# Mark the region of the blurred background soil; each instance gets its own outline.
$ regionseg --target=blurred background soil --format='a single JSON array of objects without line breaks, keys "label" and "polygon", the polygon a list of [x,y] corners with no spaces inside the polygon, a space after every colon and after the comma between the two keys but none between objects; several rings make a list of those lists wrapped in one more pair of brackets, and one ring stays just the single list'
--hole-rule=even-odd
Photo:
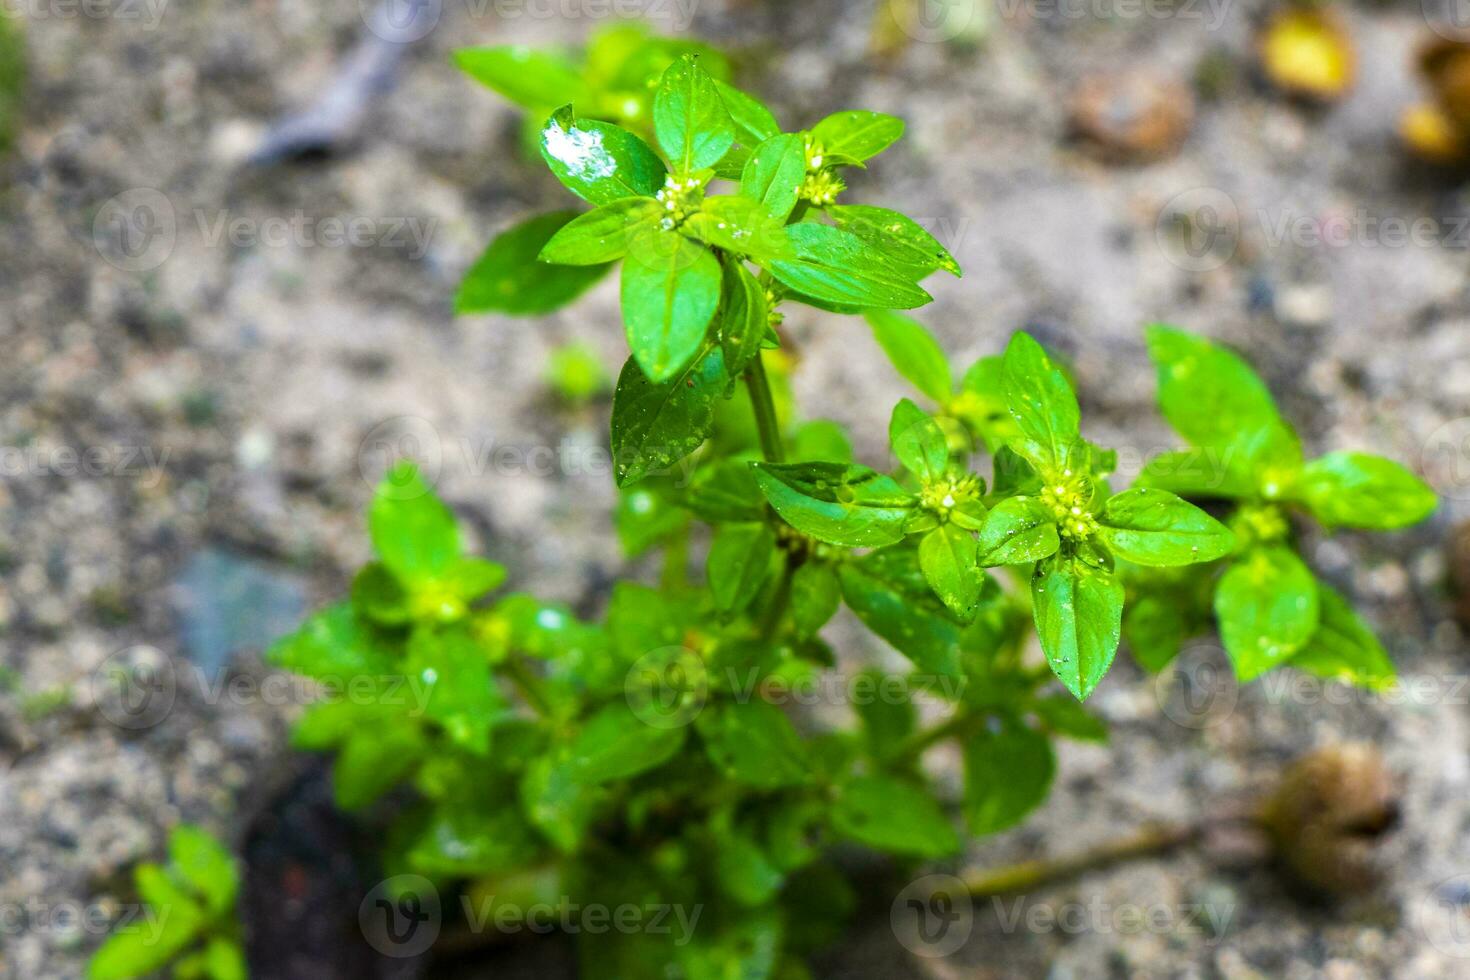
[{"label": "blurred background soil", "polygon": [[[513,585],[592,610],[625,563],[611,529],[612,481],[598,467],[515,462],[536,446],[582,460],[605,442],[607,404],[560,410],[541,381],[550,351],[576,339],[618,365],[625,353],[613,278],[566,311],[538,320],[452,316],[457,279],[496,231],[534,210],[568,206],[566,192],[522,155],[515,112],[453,68],[449,53],[468,44],[577,42],[602,25],[608,5],[500,5],[443,0],[437,26],[406,52],[394,87],[371,104],[354,139],[333,157],[250,166],[269,123],[319,95],[365,35],[366,0],[141,0],[89,18],[40,2],[23,21],[30,75],[0,197],[0,906],[23,910],[0,923],[0,977],[77,978],[101,928],[60,913],[130,902],[129,866],[159,853],[171,823],[199,821],[239,846],[250,818],[302,767],[284,738],[301,697],[201,692],[193,677],[261,682],[260,647],[343,587],[368,548],[361,515],[389,445],[438,461],[437,484],[485,553],[510,567]],[[1470,426],[1470,200],[1453,180],[1405,161],[1394,132],[1400,110],[1419,97],[1411,55],[1430,32],[1417,3],[1342,6],[1361,61],[1354,91],[1331,108],[1287,100],[1261,83],[1253,61],[1261,4],[999,3],[957,37],[872,55],[873,3],[701,1],[684,27],[734,51],[744,85],[770,102],[790,129],[843,107],[887,110],[908,120],[908,138],[852,180],[851,201],[890,204],[918,218],[951,247],[966,276],[930,280],[936,303],[920,313],[962,367],[1024,326],[1074,361],[1088,436],[1134,460],[1175,444],[1156,412],[1141,326],[1163,319],[1235,344],[1262,370],[1314,453],[1350,446],[1395,457],[1429,475],[1445,503],[1430,523],[1407,533],[1312,538],[1306,546],[1322,576],[1355,597],[1400,665],[1410,694],[1388,697],[1228,683],[1220,651],[1198,643],[1172,678],[1155,683],[1123,656],[1091,702],[1114,732],[1108,745],[1065,744],[1053,799],[1020,829],[973,845],[968,863],[1000,863],[1098,844],[1145,821],[1195,819],[1251,798],[1299,751],[1351,738],[1376,742],[1404,782],[1403,826],[1387,845],[1388,882],[1381,895],[1329,909],[1299,903],[1265,872],[1190,853],[1096,874],[1027,895],[1021,908],[1101,905],[1079,928],[1015,926],[1011,901],[976,906],[972,939],[950,959],[912,958],[881,922],[858,932],[823,965],[824,976],[1447,978],[1470,973],[1458,904],[1470,898],[1470,742],[1465,635],[1452,619],[1445,542],[1470,509],[1470,480],[1435,454]],[[794,385],[806,413],[851,425],[862,460],[883,465],[888,408],[906,392],[860,322],[796,308],[786,322],[800,358]],[[1180,152],[1146,164],[1108,163],[1070,137],[1069,102],[1080,85],[1127,69],[1183,86],[1198,103]],[[171,712],[133,727],[94,697],[93,676],[116,654],[155,659],[179,682]],[[172,216],[171,246],[139,258],[117,248],[107,202],[125,193]],[[1196,260],[1170,234],[1179,213],[1233,227],[1223,251]],[[828,634],[847,663],[902,661],[844,619]],[[350,245],[324,240],[327,219],[367,219],[368,236]],[[1431,241],[1392,242],[1381,220],[1430,221]],[[1172,909],[1164,926],[1138,929],[1118,909]],[[230,233],[295,221],[307,230],[268,241]],[[1352,228],[1329,245],[1281,228]],[[688,5],[648,2],[653,21],[678,22]],[[941,779],[958,790],[957,760],[934,757]],[[1215,909],[1213,927],[1185,909]]]}]

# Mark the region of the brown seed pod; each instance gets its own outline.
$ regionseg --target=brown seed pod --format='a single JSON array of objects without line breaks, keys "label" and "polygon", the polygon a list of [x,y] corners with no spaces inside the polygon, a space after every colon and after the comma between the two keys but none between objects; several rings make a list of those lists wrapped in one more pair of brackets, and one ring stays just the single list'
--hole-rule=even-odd
[{"label": "brown seed pod", "polygon": [[1189,88],[1179,81],[1141,72],[1130,72],[1119,75],[1095,76],[1083,81],[1072,97],[1070,117],[1074,131],[1102,156],[1122,162],[1147,162],[1166,158],[1177,152],[1192,127],[1194,116],[1194,100]]},{"label": "brown seed pod", "polygon": [[1372,890],[1382,879],[1378,850],[1383,837],[1397,825],[1400,813],[1399,788],[1376,748],[1365,744],[1350,744],[1321,748],[1300,758],[1288,768],[1276,792],[1262,805],[1261,822],[1270,838],[1277,862],[1301,885],[1323,898],[1346,897]]}]

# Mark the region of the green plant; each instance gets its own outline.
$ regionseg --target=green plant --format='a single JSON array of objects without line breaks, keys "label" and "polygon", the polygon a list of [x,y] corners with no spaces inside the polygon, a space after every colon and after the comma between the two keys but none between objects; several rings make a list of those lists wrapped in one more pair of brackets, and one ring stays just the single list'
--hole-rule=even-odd
[{"label": "green plant", "polygon": [[[922,325],[894,311],[927,302],[920,280],[959,265],[912,219],[879,207],[839,204],[840,168],[860,166],[901,136],[901,121],[875,112],[839,112],[807,131],[783,133],[768,109],[680,56],[665,69],[648,111],[660,154],[631,131],[561,106],[542,126],[541,149],[551,171],[593,210],[537,217],[503,234],[470,273],[460,294],[496,300],[473,307],[536,313],[564,304],[621,259],[623,317],[631,352],[616,385],[610,431],[619,488],[618,532],[630,554],[663,550],[659,587],[618,581],[598,623],[524,593],[489,597],[507,578],[502,566],[464,555],[456,520],[408,461],[394,465],[375,493],[368,522],[377,558],[355,577],[349,599],[319,613],[273,649],[271,660],[336,692],[305,712],[293,734],[298,748],[334,752],[337,801],[358,811],[400,788],[384,855],[386,872],[426,877],[437,889],[573,908],[661,905],[691,911],[692,932],[681,939],[657,928],[579,930],[588,975],[620,977],[805,977],[804,957],[835,940],[856,898],[833,857],[834,844],[861,844],[904,864],[956,856],[964,840],[921,764],[930,746],[953,741],[964,755],[963,820],[972,835],[1013,827],[1046,797],[1054,770],[1053,738],[1106,739],[1106,728],[1081,706],[1112,664],[1126,620],[1156,666],[1199,622],[1165,630],[1173,589],[1205,588],[1220,576],[1221,616],[1232,651],[1242,623],[1300,621],[1235,599],[1241,573],[1263,593],[1256,563],[1289,535],[1262,536],[1260,512],[1298,500],[1338,524],[1373,510],[1360,502],[1393,489],[1397,525],[1424,514],[1418,481],[1385,461],[1291,465],[1265,391],[1233,356],[1176,330],[1151,333],[1165,413],[1201,449],[1228,451],[1227,482],[1184,481],[1157,460],[1137,487],[1112,492],[1116,455],[1084,439],[1074,387],[1050,354],[1024,332],[955,379],[946,356]],[[893,409],[888,438],[898,465],[886,473],[855,462],[846,432],[831,421],[797,422],[786,385],[780,307],[791,302],[862,316],[897,370],[935,405],[932,413],[905,399]],[[1335,617],[1314,613],[1306,636],[1274,637],[1271,662],[1364,677]],[[820,632],[842,605],[910,662],[897,673],[875,665],[847,677]],[[837,676],[850,727],[786,710]],[[1174,492],[1215,496],[1224,488],[1249,503],[1226,524]],[[701,524],[712,528],[702,577],[688,575]],[[1242,676],[1254,676],[1258,662],[1236,654]],[[1183,384],[1201,404],[1176,405]],[[941,716],[921,725],[921,703]]]},{"label": "green plant", "polygon": [[171,833],[168,846],[169,865],[141,864],[134,870],[137,892],[147,907],[143,914],[129,917],[127,927],[114,932],[92,957],[87,972],[88,980],[126,980],[155,972],[171,962],[175,980],[245,980],[247,973],[235,921],[235,902],[239,882],[232,857],[216,840],[195,826],[179,825]]}]

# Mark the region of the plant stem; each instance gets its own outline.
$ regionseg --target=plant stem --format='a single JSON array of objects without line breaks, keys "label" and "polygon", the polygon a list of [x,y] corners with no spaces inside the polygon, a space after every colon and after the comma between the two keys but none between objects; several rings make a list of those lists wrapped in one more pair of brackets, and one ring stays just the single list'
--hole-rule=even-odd
[{"label": "plant stem", "polygon": [[551,700],[546,693],[543,679],[531,670],[523,658],[512,653],[503,664],[505,672],[527,703],[542,717],[550,717],[552,710]]},{"label": "plant stem", "polygon": [[784,462],[784,451],[769,382],[760,353],[750,360],[745,373],[745,380],[754,411],[763,454],[767,462],[779,463]]},{"label": "plant stem", "polygon": [[688,584],[689,542],[689,526],[687,522],[667,538],[664,549],[664,563],[661,571],[660,584],[665,591],[676,592],[685,588]]},{"label": "plant stem", "polygon": [[948,738],[964,734],[970,729],[983,722],[985,715],[967,713],[962,710],[958,710],[944,721],[929,728],[914,732],[895,752],[893,758],[895,762],[904,763],[917,761],[930,747]]},{"label": "plant stem", "polygon": [[762,640],[768,641],[774,637],[790,604],[793,574],[793,564],[789,554],[785,554],[781,567],[780,578],[775,592],[763,615],[760,628],[760,636]]},{"label": "plant stem", "polygon": [[970,897],[982,897],[1027,891],[1040,886],[1133,859],[1160,855],[1193,843],[1203,834],[1203,826],[1179,825],[1150,825],[1142,828],[1134,834],[1080,853],[1050,860],[1027,861],[995,869],[965,873],[961,878]]}]

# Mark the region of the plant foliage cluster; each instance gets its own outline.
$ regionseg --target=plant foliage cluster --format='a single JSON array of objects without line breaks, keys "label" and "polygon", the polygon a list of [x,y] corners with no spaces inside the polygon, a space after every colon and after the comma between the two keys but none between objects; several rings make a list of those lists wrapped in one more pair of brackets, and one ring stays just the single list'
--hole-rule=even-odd
[{"label": "plant foliage cluster", "polygon": [[[691,942],[645,932],[580,933],[589,976],[802,978],[805,956],[834,941],[856,899],[833,854],[857,844],[905,863],[954,857],[965,842],[956,819],[920,763],[928,747],[953,741],[964,758],[963,828],[975,836],[1014,827],[1048,795],[1057,737],[1103,741],[1107,730],[1082,704],[1106,674],[1124,635],[1147,668],[1163,669],[1188,638],[1217,626],[1242,681],[1282,665],[1371,685],[1393,676],[1385,651],[1341,596],[1316,579],[1293,548],[1299,516],[1333,527],[1399,528],[1425,517],[1434,495],[1397,463],[1351,452],[1308,460],[1259,378],[1233,353],[1172,327],[1149,329],[1162,411],[1190,447],[1155,460],[1132,488],[1110,486],[1117,454],[1086,439],[1068,372],[1025,332],[958,376],[925,328],[896,311],[924,304],[926,276],[961,271],[945,248],[908,216],[877,206],[839,203],[845,170],[863,167],[903,134],[900,119],[869,111],[845,111],[789,133],[758,100],[731,86],[718,56],[616,31],[594,42],[584,65],[517,48],[462,51],[465,70],[539,115],[538,148],[548,168],[586,206],[530,219],[499,236],[463,283],[459,308],[539,314],[568,302],[620,262],[622,308],[630,355],[617,381],[610,426],[620,498],[616,527],[630,555],[662,548],[667,566],[658,588],[621,580],[595,623],[559,603],[503,592],[504,568],[465,554],[455,518],[408,462],[394,467],[377,490],[368,519],[377,558],[357,575],[348,600],[320,612],[272,651],[275,664],[333,685],[383,685],[381,696],[328,699],[308,710],[294,732],[299,748],[334,752],[337,800],[357,811],[396,791],[384,869],[515,901],[568,895],[577,905],[678,904],[703,910]],[[791,303],[863,316],[880,346],[921,397],[894,406],[889,429],[893,466],[858,463],[840,425],[796,419],[787,389],[781,323]],[[908,661],[903,671],[872,667],[845,682],[848,728],[785,709],[791,693],[834,673],[838,660],[821,631],[842,606]],[[688,576],[691,531],[712,530],[702,576]],[[421,702],[390,695],[404,677],[428,694]]]}]

